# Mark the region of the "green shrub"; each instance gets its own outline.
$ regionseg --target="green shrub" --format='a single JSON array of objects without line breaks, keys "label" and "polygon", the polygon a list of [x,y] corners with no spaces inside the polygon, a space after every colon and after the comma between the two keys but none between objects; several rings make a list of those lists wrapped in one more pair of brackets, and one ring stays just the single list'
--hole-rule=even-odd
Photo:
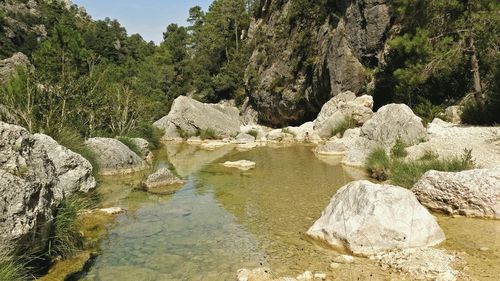
[{"label": "green shrub", "polygon": [[137,145],[131,138],[122,136],[118,136],[117,139],[128,147],[128,148],[141,157],[144,156],[141,154],[143,154],[141,150]]},{"label": "green shrub", "polygon": [[391,167],[391,159],[383,148],[380,147],[373,150],[368,156],[366,164],[366,168],[373,178],[383,181],[388,180]]},{"label": "green shrub", "polygon": [[391,157],[396,158],[403,158],[407,156],[408,154],[406,150],[407,146],[407,144],[403,141],[399,139],[398,139],[395,144],[391,150]]},{"label": "green shrub", "polygon": [[209,139],[214,140],[214,139],[218,139],[217,133],[214,129],[208,128],[206,129],[200,129],[198,132],[199,137],[203,140]]},{"label": "green shrub", "polygon": [[[475,164],[473,159],[471,150],[465,150],[461,157],[454,157],[446,159],[439,159],[437,155],[431,151],[427,151],[424,156],[417,160],[403,160],[397,156],[399,152],[394,153],[394,147],[390,157],[386,154],[385,150],[381,148],[377,148],[370,153],[367,159],[366,168],[370,172],[372,177],[379,180],[390,180],[392,184],[407,188],[411,188],[421,177],[426,171],[433,170],[447,172],[457,172],[474,168]],[[394,145],[400,147],[404,147],[401,145]]]},{"label": "green shrub", "polygon": [[150,124],[141,124],[131,131],[127,136],[135,138],[142,138],[146,139],[149,143],[150,148],[151,150],[158,149],[161,145],[161,140],[164,134],[164,131]]},{"label": "green shrub", "polygon": [[0,280],[19,281],[23,281],[32,279],[28,277],[28,271],[26,265],[18,259],[14,258],[10,255],[9,256],[9,251],[0,246]]},{"label": "green shrub", "polygon": [[259,134],[259,132],[255,129],[251,129],[253,130],[249,130],[247,133],[247,134],[253,136],[256,140]]},{"label": "green shrub", "polygon": [[331,135],[334,136],[338,135],[339,133],[342,138],[346,130],[351,129],[356,127],[357,123],[357,121],[351,116],[347,116],[337,125],[332,130]]},{"label": "green shrub", "polygon": [[52,235],[49,240],[49,248],[47,254],[50,258],[63,257],[70,257],[83,248],[84,239],[79,230],[79,226],[77,221],[78,216],[81,212],[94,206],[94,201],[90,198],[77,194],[63,200],[56,210],[56,214],[54,218],[54,230]]},{"label": "green shrub", "polygon": [[99,165],[97,161],[97,157],[93,151],[89,147],[85,145],[85,141],[79,133],[67,128],[65,128],[52,137],[61,145],[69,149],[74,152],[79,154],[89,161],[92,166],[92,173],[96,178],[99,173]]}]

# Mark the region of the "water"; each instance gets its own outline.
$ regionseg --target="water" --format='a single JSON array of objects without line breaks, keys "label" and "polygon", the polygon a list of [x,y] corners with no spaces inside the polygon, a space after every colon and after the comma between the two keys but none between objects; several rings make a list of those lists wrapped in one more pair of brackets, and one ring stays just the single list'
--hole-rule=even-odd
[{"label": "water", "polygon": [[[225,147],[215,151],[207,151],[185,144],[170,144],[156,153],[156,166],[169,166],[188,182],[176,193],[169,196],[157,196],[133,190],[146,174],[105,178],[98,191],[103,195],[104,206],[121,206],[130,211],[121,215],[102,244],[102,253],[83,280],[234,280],[237,269],[258,267],[262,265],[270,267],[277,276],[295,276],[306,270],[323,272],[336,280],[398,280],[405,277],[384,272],[373,262],[367,259],[357,259],[355,264],[344,266],[338,269],[329,269],[330,262],[338,253],[317,246],[303,234],[320,215],[332,196],[342,186],[350,181],[365,178],[363,171],[342,166],[336,158],[316,158],[310,146],[297,146],[273,148],[264,147],[245,152],[239,152],[231,147]],[[465,260],[474,267],[465,270],[476,279],[487,280],[499,271],[499,222],[439,217],[440,222],[448,238],[442,247],[455,251],[464,252]],[[244,172],[219,165],[225,161],[243,159],[258,163],[254,170]],[[464,225],[473,225],[478,227],[463,232]]]}]

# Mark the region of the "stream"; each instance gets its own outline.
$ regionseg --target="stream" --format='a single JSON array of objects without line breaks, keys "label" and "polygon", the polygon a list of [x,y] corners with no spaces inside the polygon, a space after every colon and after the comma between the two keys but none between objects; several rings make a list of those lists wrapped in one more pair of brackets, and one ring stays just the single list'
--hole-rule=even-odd
[{"label": "stream", "polygon": [[[375,262],[364,258],[356,258],[356,263],[330,270],[329,265],[338,252],[320,247],[303,235],[319,216],[337,190],[348,182],[366,178],[364,171],[339,165],[339,160],[333,157],[319,158],[314,155],[311,146],[262,147],[247,151],[239,151],[230,145],[213,151],[202,150],[198,146],[185,144],[167,144],[160,150],[155,152],[154,168],[170,167],[187,183],[173,195],[160,196],[133,190],[151,171],[124,176],[104,177],[98,189],[105,207],[122,207],[128,211],[118,216],[117,221],[110,229],[109,234],[101,243],[101,252],[89,270],[79,279],[84,281],[193,280],[235,280],[237,269],[268,266],[278,276],[296,276],[306,270],[326,273],[330,280],[399,280],[407,278],[384,270]],[[500,269],[500,221],[448,217],[438,216],[438,221],[448,238],[440,247],[458,254],[466,264],[461,269],[474,280],[495,280]],[[247,171],[224,167],[219,163],[243,159],[258,163],[255,169]]]}]

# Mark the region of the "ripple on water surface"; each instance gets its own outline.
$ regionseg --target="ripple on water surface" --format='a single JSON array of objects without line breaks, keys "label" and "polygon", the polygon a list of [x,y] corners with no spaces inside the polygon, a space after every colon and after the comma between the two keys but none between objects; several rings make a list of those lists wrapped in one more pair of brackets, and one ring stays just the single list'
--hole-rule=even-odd
[{"label": "ripple on water surface", "polygon": [[[175,194],[170,196],[157,196],[132,190],[144,175],[105,178],[99,190],[105,205],[125,207],[131,211],[119,217],[117,224],[111,229],[109,237],[102,243],[102,253],[83,280],[234,280],[237,269],[245,267],[250,268],[267,265],[280,276],[295,276],[305,270],[322,271],[338,280],[398,280],[402,276],[392,276],[367,259],[357,259],[355,264],[347,265],[337,269],[329,269],[330,262],[337,253],[316,246],[304,236],[305,231],[320,216],[321,212],[338,189],[348,182],[365,177],[363,171],[341,166],[338,159],[315,157],[310,146],[296,146],[281,148],[264,147],[245,152],[238,152],[228,146],[211,152],[183,144],[169,144],[156,154],[157,166],[169,166],[187,180],[187,184]],[[257,163],[257,168],[244,172],[219,165],[226,160],[250,160]],[[463,240],[456,232],[457,224],[440,218],[445,226],[444,230],[453,233],[444,247],[456,250],[454,239]],[[497,240],[499,234],[496,222],[486,225],[486,231]],[[498,243],[485,242],[493,254],[498,256]],[[476,232],[463,239],[474,239]],[[497,265],[486,274],[499,270]]]}]

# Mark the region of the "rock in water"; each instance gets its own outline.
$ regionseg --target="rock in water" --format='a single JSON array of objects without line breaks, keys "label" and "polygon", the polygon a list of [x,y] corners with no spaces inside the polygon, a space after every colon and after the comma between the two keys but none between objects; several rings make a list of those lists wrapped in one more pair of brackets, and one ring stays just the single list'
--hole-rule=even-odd
[{"label": "rock in water", "polygon": [[131,150],[124,144],[118,140],[110,138],[91,138],[84,143],[95,153],[100,169],[100,174],[104,175],[123,174],[135,172],[145,169],[147,166],[143,159]]},{"label": "rock in water", "polygon": [[237,135],[240,130],[239,110],[235,107],[221,104],[205,104],[185,96],[180,96],[173,102],[171,110],[168,115],[157,121],[152,125],[165,130],[164,140],[170,140],[180,137],[179,130],[191,135],[195,135],[200,130],[205,130],[209,129],[214,130],[218,137],[228,137]]},{"label": "rock in water", "polygon": [[153,154],[150,149],[150,145],[148,141],[142,138],[130,138],[131,141],[139,148],[141,156],[145,161],[149,162],[153,160]]},{"label": "rock in water", "polygon": [[39,145],[42,145],[50,160],[54,163],[58,180],[54,193],[54,195],[57,200],[61,200],[70,194],[77,192],[87,193],[95,188],[96,182],[92,174],[92,167],[89,161],[80,155],[60,145],[49,136],[41,134],[35,134],[33,137]]},{"label": "rock in water", "polygon": [[231,168],[237,168],[244,171],[249,170],[255,168],[256,164],[256,163],[251,161],[245,160],[240,160],[238,161],[233,161],[235,162],[228,161],[222,164],[223,166]]},{"label": "rock in water", "polygon": [[416,183],[412,190],[423,205],[430,209],[442,212],[451,215],[460,215],[500,219],[500,168],[495,168],[491,169],[481,169],[458,172],[447,172],[429,171],[423,175],[421,179]]},{"label": "rock in water", "polygon": [[362,127],[362,134],[371,140],[377,141],[385,146],[392,148],[398,139],[409,145],[417,144],[427,137],[427,133],[425,127],[423,126],[421,118],[415,115],[411,109],[407,105],[401,104],[389,104],[382,107],[374,114],[372,118],[365,123]]},{"label": "rock in water", "polygon": [[160,194],[170,194],[176,191],[180,185],[184,184],[184,181],[175,176],[171,171],[166,168],[162,168],[157,171],[149,176],[148,177],[145,182],[142,183],[143,188],[147,191],[151,193]]},{"label": "rock in water", "polygon": [[358,255],[370,255],[379,252],[392,249],[430,246],[438,244],[445,239],[444,234],[434,218],[418,201],[414,194],[409,190],[396,186],[375,184],[368,181],[355,181],[341,188],[332,198],[330,203],[320,217],[306,233],[311,237],[323,241],[334,247],[346,249]]}]

